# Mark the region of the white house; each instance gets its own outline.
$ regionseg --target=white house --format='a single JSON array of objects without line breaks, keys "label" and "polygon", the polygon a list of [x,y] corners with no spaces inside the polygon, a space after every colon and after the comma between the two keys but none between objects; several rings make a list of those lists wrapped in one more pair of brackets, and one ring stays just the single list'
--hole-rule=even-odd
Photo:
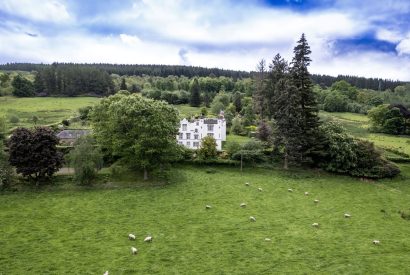
[{"label": "white house", "polygon": [[226,122],[224,118],[223,114],[218,118],[204,118],[194,119],[190,120],[184,119],[180,121],[179,135],[176,137],[179,144],[192,149],[198,149],[201,145],[201,139],[206,136],[212,136],[216,141],[217,146],[217,150],[222,150],[222,141],[226,141]]}]

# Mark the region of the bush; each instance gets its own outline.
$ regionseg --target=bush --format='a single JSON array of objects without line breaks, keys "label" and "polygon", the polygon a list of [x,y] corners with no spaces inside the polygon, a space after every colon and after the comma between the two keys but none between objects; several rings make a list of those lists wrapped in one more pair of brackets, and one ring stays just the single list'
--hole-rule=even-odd
[{"label": "bush", "polygon": [[93,139],[89,136],[85,136],[80,138],[76,141],[74,149],[68,154],[68,158],[71,165],[74,169],[75,173],[75,181],[80,184],[90,184],[97,176],[97,171],[102,168],[102,154],[100,148],[96,147]]},{"label": "bush", "polygon": [[65,126],[66,126],[66,127],[70,125],[70,121],[66,119],[64,119],[64,121],[63,119],[61,123]]},{"label": "bush", "polygon": [[84,106],[86,107],[82,107],[78,109],[79,117],[82,120],[88,120],[88,116],[90,111],[91,111],[92,107],[90,106]]},{"label": "bush", "polygon": [[231,159],[233,155],[242,149],[241,145],[237,142],[228,142],[225,147],[228,154]]},{"label": "bush", "polygon": [[9,122],[13,124],[19,123],[20,121],[19,117],[15,115],[11,115],[9,118]]},{"label": "bush", "polygon": [[242,159],[243,162],[248,163],[252,163],[252,164],[265,162],[267,160],[263,151],[263,147],[260,141],[250,141],[241,147],[243,148],[232,155],[232,159],[240,161]]},{"label": "bush", "polygon": [[201,159],[216,159],[217,157],[217,151],[216,146],[217,146],[216,142],[214,138],[210,136],[205,136],[207,137],[202,138],[201,146],[198,150],[198,157]]}]

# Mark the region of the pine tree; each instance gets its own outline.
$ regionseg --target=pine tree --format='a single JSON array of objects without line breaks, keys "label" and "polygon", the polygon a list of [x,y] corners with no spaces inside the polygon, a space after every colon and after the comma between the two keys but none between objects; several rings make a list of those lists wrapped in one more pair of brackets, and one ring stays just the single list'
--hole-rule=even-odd
[{"label": "pine tree", "polygon": [[200,93],[200,89],[199,85],[198,80],[196,77],[192,82],[190,86],[190,94],[191,92],[190,99],[190,105],[193,107],[199,107],[201,103]]},{"label": "pine tree", "polygon": [[120,86],[120,90],[127,90],[128,88],[126,82],[125,83],[125,78],[122,78],[122,80]]},{"label": "pine tree", "polygon": [[297,92],[299,95],[301,110],[301,122],[300,126],[302,131],[301,136],[303,137],[301,151],[303,160],[307,160],[312,159],[315,151],[319,150],[318,138],[319,134],[319,125],[320,125],[318,113],[318,109],[316,99],[312,89],[312,84],[308,68],[311,61],[310,57],[311,51],[304,34],[303,33],[294,50],[294,56],[292,61],[290,70],[292,82],[295,87]]},{"label": "pine tree", "polygon": [[257,72],[255,75],[254,80],[255,90],[252,96],[253,98],[254,108],[256,113],[260,115],[261,119],[265,119],[265,112],[266,106],[264,98],[265,98],[266,84],[267,71],[266,67],[266,63],[264,59],[261,59],[257,66]]}]

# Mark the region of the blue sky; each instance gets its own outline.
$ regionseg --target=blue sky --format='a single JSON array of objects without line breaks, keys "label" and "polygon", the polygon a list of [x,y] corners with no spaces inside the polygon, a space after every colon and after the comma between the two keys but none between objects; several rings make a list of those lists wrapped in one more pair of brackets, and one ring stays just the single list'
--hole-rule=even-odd
[{"label": "blue sky", "polygon": [[229,1],[209,0],[205,1],[125,0],[120,1],[108,0],[0,0],[0,63],[11,62],[96,62],[142,64],[178,64],[246,70],[254,70],[259,59],[264,58],[269,61],[277,52],[291,60],[293,47],[303,31],[312,49],[311,72],[331,75],[344,74],[397,79],[410,81],[410,0],[281,0]]}]

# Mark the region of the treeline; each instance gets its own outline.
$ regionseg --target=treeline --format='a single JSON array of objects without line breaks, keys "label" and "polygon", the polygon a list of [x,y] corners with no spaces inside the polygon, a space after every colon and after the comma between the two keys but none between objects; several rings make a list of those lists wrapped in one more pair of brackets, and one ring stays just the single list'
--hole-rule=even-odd
[{"label": "treeline", "polygon": [[105,71],[97,68],[89,67],[85,67],[77,65],[72,65],[67,67],[63,66],[57,66],[53,65],[51,66],[47,66],[40,69],[36,73],[33,85],[34,87],[34,92],[38,95],[42,96],[61,95],[65,96],[92,95],[108,95],[114,93],[114,84],[110,75]]},{"label": "treeline", "polygon": [[[129,64],[105,64],[101,63],[95,64],[57,63],[50,64],[16,63],[8,63],[0,65],[0,70],[13,71],[13,70],[24,71],[39,71],[50,67],[59,68],[78,68],[97,69],[112,74],[116,74],[120,76],[128,75],[129,76],[157,76],[161,77],[176,76],[184,76],[191,78],[196,76],[201,77],[229,77],[234,79],[247,78],[255,75],[257,72],[251,72],[231,70],[227,70],[216,68],[207,68],[194,66],[172,65],[159,65],[149,64],[145,65]],[[404,85],[406,82],[395,80],[376,78],[369,78],[346,75],[340,75],[336,77],[327,75],[311,74],[312,83],[321,85],[323,87],[329,87],[336,81],[344,80],[357,88],[366,89],[372,89],[378,91],[382,91],[388,89],[392,90],[399,85]]]},{"label": "treeline", "polygon": [[389,89],[394,90],[397,86],[406,84],[406,82],[395,80],[376,78],[368,78],[355,76],[345,75],[339,75],[335,77],[327,75],[323,75],[313,74],[311,77],[314,84],[318,84],[323,87],[330,87],[335,82],[343,80],[356,87],[362,89],[370,89],[378,91],[383,91]]},{"label": "treeline", "polygon": [[101,63],[85,64],[63,63],[44,64],[22,63],[7,63],[0,66],[0,70],[38,71],[51,66],[62,68],[69,68],[74,67],[98,69],[106,72],[109,74],[117,74],[121,76],[126,75],[135,75],[139,76],[144,75],[166,77],[170,75],[191,77],[198,76],[202,77],[211,76],[219,77],[220,76],[231,77],[235,79],[249,77],[251,73],[244,71],[228,70],[216,68],[209,68],[194,66],[172,65],[137,64],[107,64]]}]

